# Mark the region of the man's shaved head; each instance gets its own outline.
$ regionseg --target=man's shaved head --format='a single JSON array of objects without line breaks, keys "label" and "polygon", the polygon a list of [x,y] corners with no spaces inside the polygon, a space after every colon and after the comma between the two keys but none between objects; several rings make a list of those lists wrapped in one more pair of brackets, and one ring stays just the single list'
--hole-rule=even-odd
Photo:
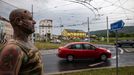
[{"label": "man's shaved head", "polygon": [[34,28],[34,24],[36,23],[33,19],[32,15],[28,10],[22,9],[16,9],[12,11],[9,16],[10,22],[15,32],[17,32],[19,28],[19,31],[24,31],[22,32],[30,34],[33,33],[35,31]]},{"label": "man's shaved head", "polygon": [[12,11],[9,16],[9,21],[10,19],[11,24],[15,24],[14,23],[18,17],[19,18],[22,19],[26,16],[28,15],[26,14],[31,14],[28,10],[22,9],[16,9]]}]

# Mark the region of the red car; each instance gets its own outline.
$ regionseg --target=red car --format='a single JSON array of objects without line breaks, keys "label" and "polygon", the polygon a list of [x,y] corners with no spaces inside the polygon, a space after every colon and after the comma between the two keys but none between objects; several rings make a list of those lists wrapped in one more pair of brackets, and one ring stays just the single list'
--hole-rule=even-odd
[{"label": "red car", "polygon": [[104,48],[99,48],[90,43],[86,42],[74,42],[67,44],[64,46],[63,47],[59,47],[58,52],[58,57],[67,59],[69,61],[73,61],[75,59],[92,58],[99,59],[103,61],[105,61],[109,58],[111,58],[111,54],[110,50],[108,50]]}]

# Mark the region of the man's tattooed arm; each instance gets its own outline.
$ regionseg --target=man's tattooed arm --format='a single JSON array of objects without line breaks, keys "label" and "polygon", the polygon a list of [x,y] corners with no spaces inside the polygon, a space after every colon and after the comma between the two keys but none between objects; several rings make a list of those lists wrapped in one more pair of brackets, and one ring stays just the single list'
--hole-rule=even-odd
[{"label": "man's tattooed arm", "polygon": [[23,54],[21,50],[18,46],[14,45],[9,45],[5,47],[4,47],[0,54],[0,75],[18,75],[18,72],[20,68],[22,60],[22,56]]}]

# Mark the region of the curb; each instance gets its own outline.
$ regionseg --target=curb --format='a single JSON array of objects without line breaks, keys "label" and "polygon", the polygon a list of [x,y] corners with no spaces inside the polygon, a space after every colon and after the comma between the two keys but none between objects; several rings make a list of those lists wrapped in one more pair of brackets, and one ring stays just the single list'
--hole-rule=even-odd
[{"label": "curb", "polygon": [[[114,66],[110,66],[112,67],[106,67],[96,68],[84,69],[77,70],[67,71],[57,72],[51,73],[47,73],[43,75],[53,75],[60,74],[71,73],[84,71],[88,71],[95,70],[104,69],[117,68]],[[119,66],[121,67],[125,67],[134,66],[134,65],[129,65],[125,66]]]}]

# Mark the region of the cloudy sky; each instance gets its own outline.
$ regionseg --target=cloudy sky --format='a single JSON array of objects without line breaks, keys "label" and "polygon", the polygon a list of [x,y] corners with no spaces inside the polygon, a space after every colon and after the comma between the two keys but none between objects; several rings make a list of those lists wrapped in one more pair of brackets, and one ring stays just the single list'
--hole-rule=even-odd
[{"label": "cloudy sky", "polygon": [[[134,25],[134,0],[0,0],[0,15],[6,17],[8,20],[8,16],[11,11],[12,10],[16,8],[23,8],[29,10],[30,12],[33,4],[34,19],[37,21],[36,28],[38,33],[38,31],[39,21],[45,19],[52,19],[53,21],[53,34],[60,34],[61,30],[65,29],[63,28],[74,29],[78,29],[82,30],[87,31],[87,17],[89,17],[90,23],[90,31],[92,31],[106,29],[106,18],[108,15],[109,25],[109,29],[110,27],[110,23],[112,23],[116,21],[121,19],[125,22],[125,26],[130,26]],[[62,28],[58,27],[61,25],[65,26]]]}]

